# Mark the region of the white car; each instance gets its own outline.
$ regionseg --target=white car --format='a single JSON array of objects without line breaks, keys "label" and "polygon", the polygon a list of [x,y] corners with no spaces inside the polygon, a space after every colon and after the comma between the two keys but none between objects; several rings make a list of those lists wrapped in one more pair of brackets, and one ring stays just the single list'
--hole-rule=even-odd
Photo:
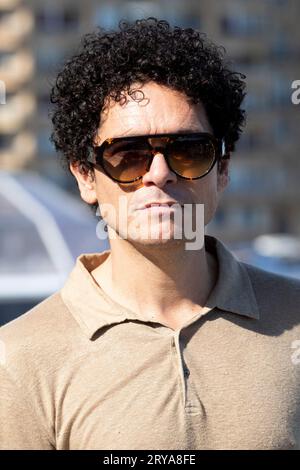
[{"label": "white car", "polygon": [[97,218],[90,209],[81,199],[71,195],[46,179],[34,172],[14,172],[0,171],[0,325],[18,316],[60,288],[74,265],[76,257],[80,254],[86,252],[99,252],[109,248],[108,242],[98,239],[96,235]]}]

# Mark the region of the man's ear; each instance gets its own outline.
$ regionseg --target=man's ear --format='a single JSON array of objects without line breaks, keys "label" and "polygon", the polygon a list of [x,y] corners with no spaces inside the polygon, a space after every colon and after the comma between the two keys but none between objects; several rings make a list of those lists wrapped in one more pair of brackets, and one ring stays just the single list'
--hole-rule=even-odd
[{"label": "man's ear", "polygon": [[71,172],[74,176],[76,178],[80,193],[81,197],[85,202],[89,204],[93,204],[97,203],[96,185],[94,173],[90,170],[85,169],[83,165],[78,162],[70,163],[69,166]]},{"label": "man's ear", "polygon": [[228,158],[219,160],[218,162],[217,181],[217,188],[219,192],[223,192],[229,183],[230,179],[229,174],[229,165],[230,157]]}]

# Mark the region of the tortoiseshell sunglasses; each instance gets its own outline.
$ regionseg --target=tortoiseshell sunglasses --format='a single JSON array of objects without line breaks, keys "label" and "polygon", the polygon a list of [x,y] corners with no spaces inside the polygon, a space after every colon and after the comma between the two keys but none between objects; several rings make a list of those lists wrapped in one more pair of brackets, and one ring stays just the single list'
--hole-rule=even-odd
[{"label": "tortoiseshell sunglasses", "polygon": [[207,175],[212,169],[217,161],[221,159],[228,159],[229,155],[225,148],[225,143],[224,139],[218,139],[210,133],[202,132],[197,133],[170,133],[143,135],[124,137],[108,138],[99,146],[94,146],[88,158],[88,161],[103,168],[104,172],[113,180],[120,183],[132,183],[142,178],[145,173],[149,171],[153,158],[156,153],[162,153],[166,159],[169,168],[178,176],[185,179],[192,180],[201,178]]}]

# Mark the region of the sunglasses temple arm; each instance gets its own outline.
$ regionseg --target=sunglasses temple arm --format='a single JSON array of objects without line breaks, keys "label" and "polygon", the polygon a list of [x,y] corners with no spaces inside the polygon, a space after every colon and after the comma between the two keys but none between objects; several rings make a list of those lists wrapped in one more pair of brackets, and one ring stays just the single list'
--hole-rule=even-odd
[{"label": "sunglasses temple arm", "polygon": [[229,149],[227,148],[224,137],[220,142],[220,155],[221,159],[229,159],[230,157]]},{"label": "sunglasses temple arm", "polygon": [[93,164],[97,163],[96,162],[95,155],[95,153],[93,149],[89,149],[87,156],[87,161]]}]

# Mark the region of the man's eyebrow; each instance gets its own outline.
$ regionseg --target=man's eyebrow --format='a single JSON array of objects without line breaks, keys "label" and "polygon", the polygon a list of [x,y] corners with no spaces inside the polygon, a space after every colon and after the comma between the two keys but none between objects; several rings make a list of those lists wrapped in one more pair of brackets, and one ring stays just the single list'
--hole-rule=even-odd
[{"label": "man's eyebrow", "polygon": [[201,129],[191,128],[186,128],[184,129],[180,129],[175,133],[198,133],[205,132]]},{"label": "man's eyebrow", "polygon": [[141,137],[147,135],[152,137],[153,136],[154,137],[159,134],[184,134],[195,133],[199,133],[206,132],[202,130],[204,129],[190,128],[186,128],[182,129],[179,129],[175,131],[165,132],[159,132],[151,134],[152,133],[137,133],[120,135],[112,137],[106,138],[103,142],[111,139],[112,140],[125,138],[136,137]]},{"label": "man's eyebrow", "polygon": [[114,137],[115,138],[119,138],[126,137],[130,138],[131,137],[148,135],[150,136],[154,136],[160,134],[172,134],[191,133],[199,133],[206,132],[202,130],[204,129],[189,128],[185,128],[183,129],[179,129],[175,131],[165,132],[149,133],[140,133],[130,134],[126,134],[122,136]]}]

